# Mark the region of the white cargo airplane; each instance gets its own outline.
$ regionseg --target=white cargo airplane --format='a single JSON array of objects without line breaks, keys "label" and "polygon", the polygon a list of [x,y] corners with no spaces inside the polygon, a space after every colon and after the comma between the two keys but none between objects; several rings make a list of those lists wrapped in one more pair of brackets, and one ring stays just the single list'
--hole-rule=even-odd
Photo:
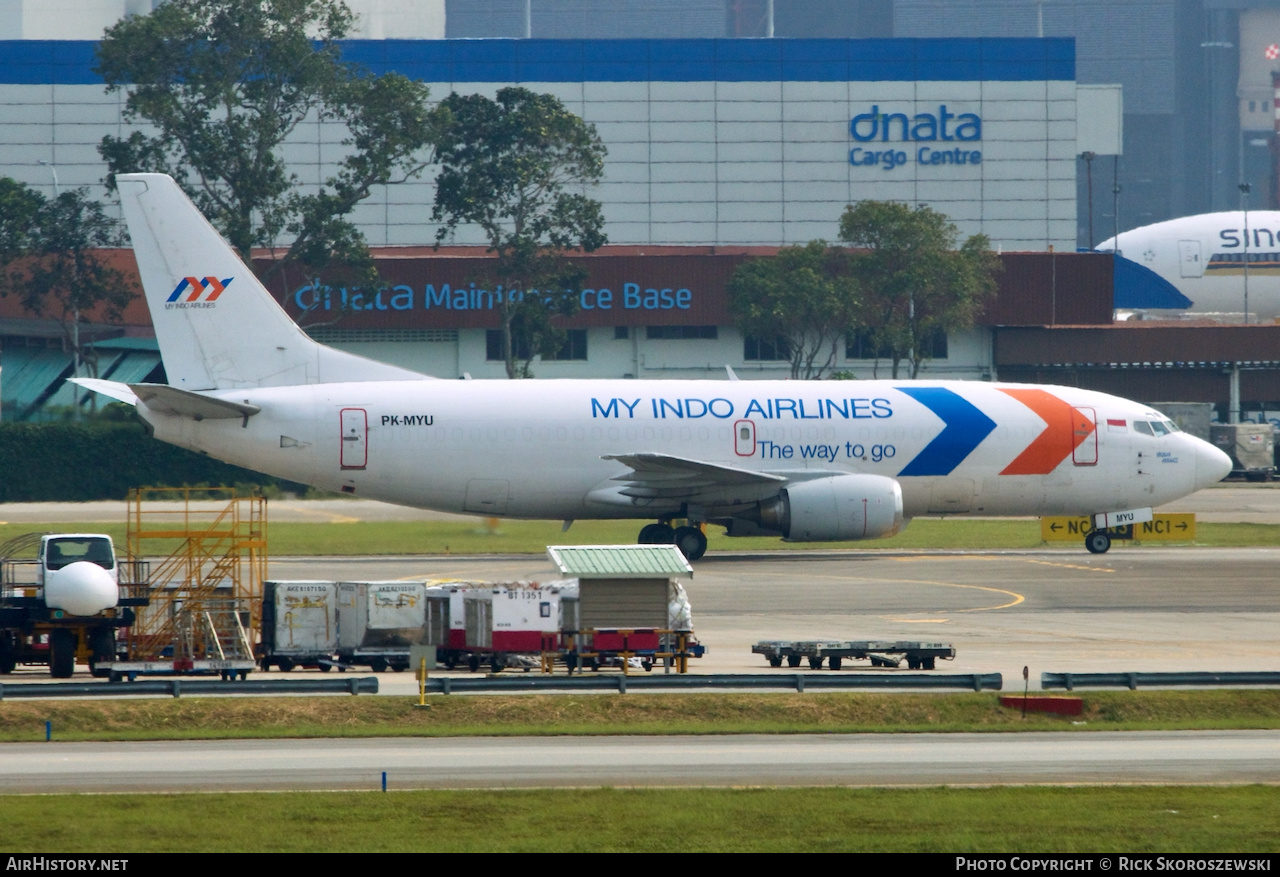
[{"label": "white cargo airplane", "polygon": [[913,516],[971,514],[999,516],[1097,515],[1085,544],[1094,553],[1108,550],[1108,526],[1151,519],[1152,508],[1217,482],[1232,468],[1226,454],[1176,429],[1167,418],[1143,404],[1074,388],[957,381],[746,382],[611,380],[443,381],[326,347],[305,336],[168,176],[131,173],[116,178],[169,382],[168,386],[79,379],[83,386],[134,405],[157,438],[237,465],[344,494],[451,512],[538,519],[651,519],[638,535],[641,543],[676,543],[691,560],[706,552],[705,524],[723,525],[731,536],[772,534],[794,541],[860,540],[893,535]]},{"label": "white cargo airplane", "polygon": [[1118,250],[1126,258],[1153,270],[1193,302],[1186,310],[1149,310],[1153,316],[1210,315],[1232,321],[1243,321],[1245,313],[1245,267],[1248,263],[1248,322],[1271,321],[1280,316],[1280,211],[1259,210],[1246,213],[1240,211],[1203,214],[1165,221],[1133,229],[1098,244],[1098,251],[1111,252]]}]

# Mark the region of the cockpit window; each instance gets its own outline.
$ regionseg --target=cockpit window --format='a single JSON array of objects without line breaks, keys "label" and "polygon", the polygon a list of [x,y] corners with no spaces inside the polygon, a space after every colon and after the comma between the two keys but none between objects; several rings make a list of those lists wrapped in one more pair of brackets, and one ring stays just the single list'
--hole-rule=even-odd
[{"label": "cockpit window", "polygon": [[1170,433],[1179,432],[1180,428],[1172,421],[1164,421],[1165,426],[1167,427]]},{"label": "cockpit window", "polygon": [[1154,435],[1151,425],[1147,421],[1134,420],[1133,425],[1135,431],[1147,435]]},{"label": "cockpit window", "polygon": [[1152,421],[1150,425],[1153,431],[1156,436],[1163,436],[1169,434],[1170,431],[1164,422],[1160,421]]}]

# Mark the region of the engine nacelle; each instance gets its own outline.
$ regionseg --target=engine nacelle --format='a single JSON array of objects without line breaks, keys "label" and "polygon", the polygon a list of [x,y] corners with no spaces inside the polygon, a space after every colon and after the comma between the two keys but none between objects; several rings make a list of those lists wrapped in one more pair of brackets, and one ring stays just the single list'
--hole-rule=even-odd
[{"label": "engine nacelle", "polygon": [[792,484],[771,500],[760,504],[760,525],[781,534],[788,541],[841,541],[880,538],[897,534],[904,525],[901,487],[896,480],[884,476],[864,474],[850,474],[823,478]]},{"label": "engine nacelle", "polygon": [[59,609],[70,615],[85,617],[94,615],[116,606],[119,599],[119,588],[111,573],[95,563],[88,561],[77,561],[58,569],[48,571],[45,576],[44,595],[45,604],[52,609]]}]

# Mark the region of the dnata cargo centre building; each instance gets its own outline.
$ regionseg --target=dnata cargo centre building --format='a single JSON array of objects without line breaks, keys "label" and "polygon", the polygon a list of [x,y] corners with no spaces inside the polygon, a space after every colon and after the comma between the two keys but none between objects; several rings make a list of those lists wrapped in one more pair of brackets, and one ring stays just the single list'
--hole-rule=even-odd
[{"label": "dnata cargo centre building", "polygon": [[[725,283],[738,261],[780,246],[834,238],[845,205],[870,198],[926,205],[951,217],[962,237],[982,232],[1000,252],[1074,253],[1078,153],[1118,151],[1121,106],[1117,87],[1076,85],[1073,39],[356,40],[343,44],[344,56],[376,72],[394,71],[429,83],[433,100],[454,92],[492,95],[509,84],[553,94],[596,129],[608,150],[603,182],[589,193],[602,203],[610,246],[586,261],[591,272],[564,352],[534,367],[539,377],[719,377],[730,364],[745,377],[785,377],[788,369],[771,339],[744,339],[728,316]],[[336,289],[298,277],[275,290],[283,303],[321,341],[439,376],[497,377],[505,373],[495,354],[493,297],[475,286],[474,259],[483,257],[479,230],[464,226],[436,252],[430,170],[421,180],[377,189],[354,216],[378,256],[389,287],[379,292]],[[85,186],[100,194],[106,169],[96,149],[104,135],[127,136],[120,94],[108,94],[94,71],[92,42],[23,40],[0,44],[0,133],[7,174],[35,186]],[[1019,322],[1019,301],[1054,294],[1055,313],[1023,315],[1032,323],[1110,319],[1109,266],[1081,274],[1046,267],[1029,287],[1002,280],[1002,323]],[[28,402],[58,391],[52,378],[65,357],[9,308],[4,336],[4,377]],[[135,336],[148,334],[145,310],[133,308],[126,327],[98,326],[99,376],[141,381],[159,361]],[[304,186],[314,186],[335,170],[347,133],[340,123],[317,120],[299,127],[284,146],[289,166]],[[926,374],[933,377],[993,378],[991,315],[975,331],[937,340]],[[835,367],[867,378],[884,366],[851,338]]]}]

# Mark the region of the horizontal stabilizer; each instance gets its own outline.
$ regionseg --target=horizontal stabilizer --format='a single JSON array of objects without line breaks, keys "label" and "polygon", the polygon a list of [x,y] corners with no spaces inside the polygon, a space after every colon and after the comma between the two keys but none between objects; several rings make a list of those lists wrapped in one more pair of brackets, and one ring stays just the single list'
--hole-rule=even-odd
[{"label": "horizontal stabilizer", "polygon": [[126,384],[114,381],[91,378],[77,378],[68,379],[73,383],[83,387],[89,390],[136,407],[139,401],[132,389]]},{"label": "horizontal stabilizer", "polygon": [[260,406],[229,401],[160,384],[136,384],[129,386],[141,404],[153,411],[170,416],[189,417],[198,421],[208,419],[244,419],[261,411]]}]

